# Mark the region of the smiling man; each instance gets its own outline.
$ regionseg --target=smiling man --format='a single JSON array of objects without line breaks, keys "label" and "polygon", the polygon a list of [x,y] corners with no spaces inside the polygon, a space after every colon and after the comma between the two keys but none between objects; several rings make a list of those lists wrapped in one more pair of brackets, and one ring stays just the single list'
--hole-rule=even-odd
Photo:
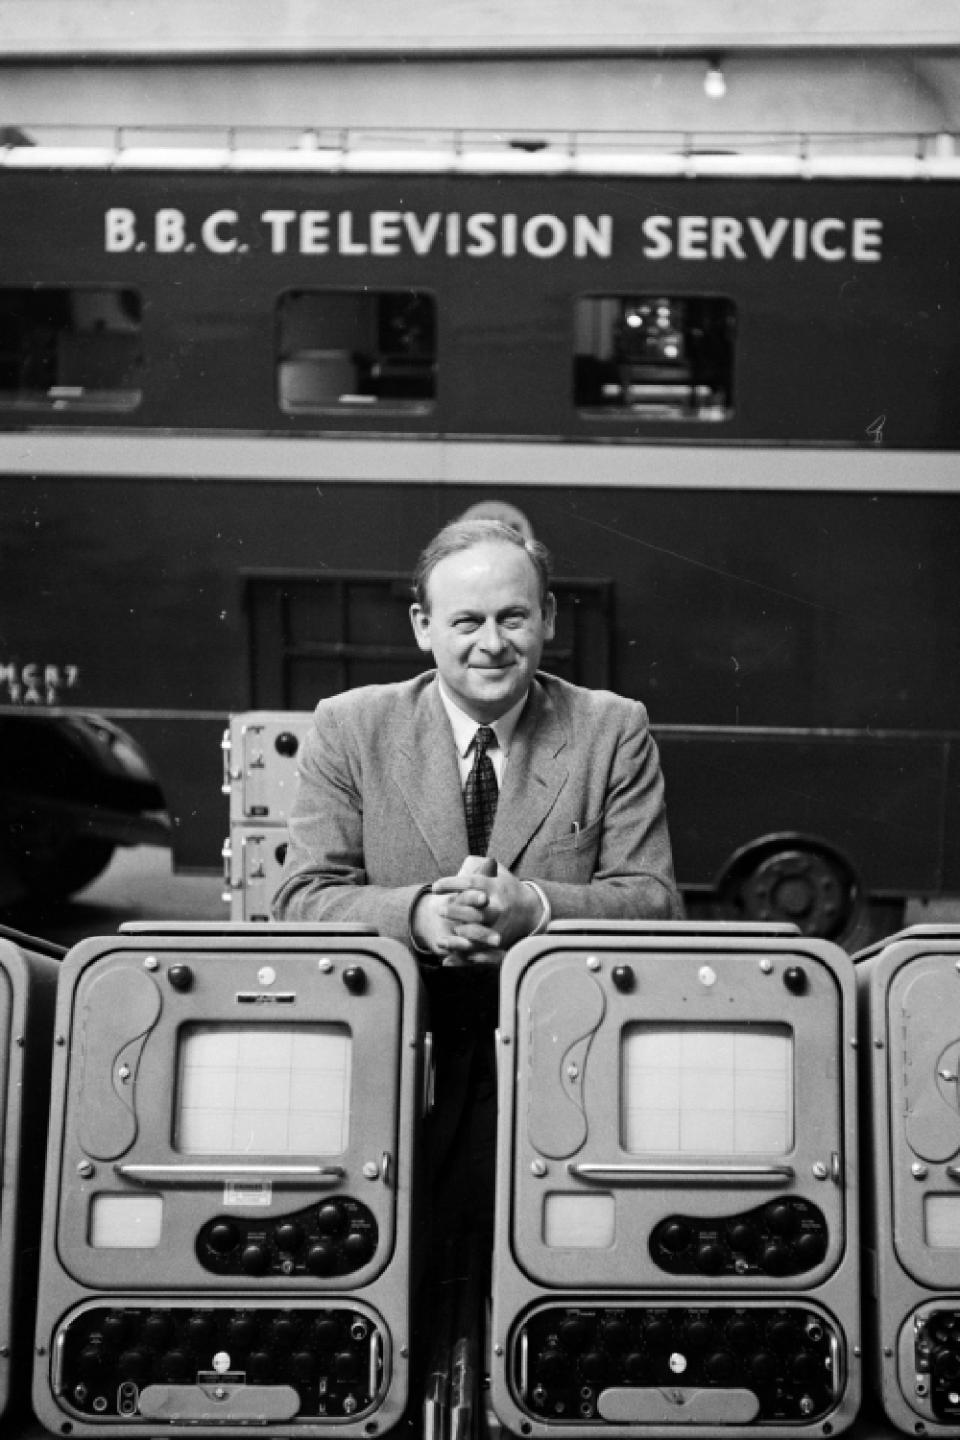
[{"label": "smiling man", "polygon": [[[669,919],[679,916],[657,751],[641,702],[576,686],[538,670],[545,643],[553,637],[556,603],[549,589],[548,558],[542,545],[495,519],[453,521],[426,548],[415,572],[411,617],[417,644],[434,657],[436,669],[405,683],[360,688],[320,702],[301,753],[298,796],[290,817],[290,849],[273,908],[278,919],[365,922],[412,945],[426,965],[494,963],[509,945],[556,919]],[[495,874],[478,873],[482,855]]]},{"label": "smiling man", "polygon": [[289,854],[273,906],[278,919],[363,922],[412,946],[421,961],[430,998],[436,1101],[429,1137],[434,1219],[442,1234],[477,1233],[486,1253],[493,1210],[496,1107],[493,1035],[498,1005],[498,962],[511,943],[545,929],[550,919],[672,919],[679,915],[658,757],[643,705],[608,692],[585,690],[538,670],[544,646],[554,634],[555,610],[545,548],[499,520],[453,521],[423,552],[415,574],[411,618],[418,646],[433,655],[436,668],[408,682],[357,689],[320,702],[300,756],[298,795],[291,814]]}]

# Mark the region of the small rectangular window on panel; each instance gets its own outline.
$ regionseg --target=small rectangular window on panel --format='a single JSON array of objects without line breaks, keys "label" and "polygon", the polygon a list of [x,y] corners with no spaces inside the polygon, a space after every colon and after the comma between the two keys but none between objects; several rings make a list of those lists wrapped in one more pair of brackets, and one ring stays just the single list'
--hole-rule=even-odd
[{"label": "small rectangular window on panel", "polygon": [[141,378],[143,359],[141,332],[141,302],[139,294],[131,289],[40,286],[0,288],[0,408],[131,411],[142,399]]},{"label": "small rectangular window on panel", "polygon": [[636,294],[581,297],[576,303],[575,328],[574,400],[579,409],[604,415],[621,414],[632,419],[718,421],[732,414],[735,313],[732,301],[718,297]]},{"label": "small rectangular window on panel", "polygon": [[434,297],[419,291],[309,291],[292,291],[281,297],[278,307],[277,397],[281,410],[291,413],[337,410],[423,410],[434,400],[436,389],[436,317]]}]

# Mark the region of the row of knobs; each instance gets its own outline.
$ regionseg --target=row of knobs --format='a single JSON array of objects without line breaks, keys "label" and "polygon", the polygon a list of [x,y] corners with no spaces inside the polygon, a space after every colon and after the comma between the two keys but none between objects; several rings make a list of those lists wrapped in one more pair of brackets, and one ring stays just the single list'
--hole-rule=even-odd
[{"label": "row of knobs", "polygon": [[142,1313],[110,1311],[101,1319],[95,1315],[84,1316],[85,1338],[74,1334],[75,1358],[68,1366],[83,1382],[94,1383],[107,1375],[142,1386],[148,1382],[193,1383],[200,1370],[211,1369],[214,1352],[226,1353],[232,1370],[242,1371],[249,1383],[271,1383],[282,1373],[306,1385],[323,1374],[335,1382],[351,1384],[363,1379],[366,1371],[366,1341],[371,1330],[368,1320],[355,1312],[329,1313],[312,1317],[293,1312],[192,1312],[185,1315],[161,1310]]},{"label": "row of knobs", "polygon": [[934,1312],[920,1328],[917,1339],[918,1361],[918,1373],[929,1367],[933,1382],[933,1410],[938,1419],[954,1421],[960,1406],[960,1312]]},{"label": "row of knobs", "polygon": [[827,1378],[825,1328],[817,1316],[775,1314],[766,1318],[739,1311],[730,1316],[656,1314],[638,1317],[615,1316],[599,1320],[575,1313],[550,1330],[541,1346],[532,1346],[531,1375],[538,1388],[576,1384],[597,1388],[613,1383],[637,1385],[684,1383],[684,1379],[723,1385],[744,1383],[761,1392],[779,1384],[789,1388],[814,1386]]},{"label": "row of knobs", "polygon": [[604,1319],[597,1326],[589,1316],[572,1315],[557,1327],[555,1344],[562,1350],[577,1354],[588,1344],[595,1343],[616,1353],[639,1341],[650,1351],[665,1351],[681,1344],[693,1351],[699,1351],[721,1336],[736,1349],[745,1349],[764,1339],[779,1351],[786,1351],[805,1341],[818,1344],[823,1342],[824,1328],[817,1317],[809,1315],[800,1319],[776,1313],[767,1321],[744,1311],[738,1311],[730,1317],[719,1321],[708,1315],[695,1315],[689,1318],[682,1312],[677,1316],[654,1313],[637,1321],[621,1316]]},{"label": "row of knobs", "polygon": [[[785,1360],[770,1349],[759,1349],[746,1357],[740,1357],[726,1348],[715,1348],[698,1360],[695,1374],[717,1385],[730,1386],[740,1377],[753,1389],[763,1390],[775,1385],[779,1378],[787,1384],[809,1386],[825,1377],[824,1357],[803,1348]],[[640,1386],[673,1382],[683,1384],[685,1375],[693,1368],[690,1357],[682,1351],[659,1357],[643,1350],[630,1350],[620,1362],[601,1350],[590,1350],[580,1356],[576,1363],[576,1374],[584,1384],[598,1388],[621,1378],[627,1384]],[[563,1351],[546,1349],[536,1359],[533,1369],[535,1378],[548,1386],[570,1379],[570,1358]]]},{"label": "row of knobs", "polygon": [[369,1230],[351,1229],[351,1217],[344,1207],[332,1201],[318,1206],[313,1225],[308,1230],[304,1224],[292,1219],[281,1221],[271,1231],[272,1245],[265,1239],[253,1239],[245,1243],[246,1230],[240,1222],[226,1218],[216,1220],[206,1227],[202,1237],[203,1245],[224,1261],[235,1257],[241,1272],[253,1276],[265,1274],[271,1269],[276,1250],[283,1256],[302,1259],[307,1271],[321,1278],[345,1267],[349,1271],[358,1269],[371,1258],[376,1244]]},{"label": "row of knobs", "polygon": [[803,1216],[795,1205],[778,1201],[764,1207],[750,1216],[735,1216],[724,1226],[722,1238],[700,1239],[697,1223],[680,1216],[671,1217],[658,1225],[651,1238],[652,1245],[661,1247],[669,1257],[678,1261],[688,1258],[697,1270],[708,1275],[719,1274],[730,1267],[732,1254],[757,1265],[766,1274],[781,1276],[812,1268],[823,1260],[827,1247],[826,1229],[822,1223],[815,1228],[803,1228]]},{"label": "row of knobs", "polygon": [[[135,1346],[124,1350],[115,1359],[99,1345],[92,1343],[83,1348],[77,1357],[76,1372],[84,1381],[94,1382],[109,1369],[119,1381],[129,1381],[141,1386],[151,1382],[178,1384],[195,1384],[198,1371],[196,1356],[190,1350],[174,1347],[157,1355]],[[299,1383],[308,1384],[317,1379],[321,1373],[340,1383],[354,1383],[363,1378],[367,1360],[362,1352],[348,1349],[336,1351],[326,1361],[315,1351],[304,1348],[282,1357],[267,1349],[253,1349],[244,1357],[243,1372],[247,1383],[262,1384],[273,1383],[286,1374]]]}]

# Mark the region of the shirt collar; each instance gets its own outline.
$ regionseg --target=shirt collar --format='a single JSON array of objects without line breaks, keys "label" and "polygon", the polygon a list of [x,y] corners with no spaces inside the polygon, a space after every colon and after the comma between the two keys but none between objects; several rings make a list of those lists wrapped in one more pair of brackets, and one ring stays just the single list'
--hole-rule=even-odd
[{"label": "shirt collar", "polygon": [[[461,757],[466,755],[472,744],[479,723],[464,712],[449,694],[442,679],[438,679],[440,697],[452,726],[456,748]],[[496,736],[498,746],[502,753],[506,755],[527,699],[525,694],[510,710],[489,725]]]}]

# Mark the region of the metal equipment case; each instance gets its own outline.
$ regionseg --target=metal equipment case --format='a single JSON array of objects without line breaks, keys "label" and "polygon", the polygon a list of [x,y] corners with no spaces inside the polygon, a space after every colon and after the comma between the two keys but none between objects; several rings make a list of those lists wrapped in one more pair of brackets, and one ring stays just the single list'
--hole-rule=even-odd
[{"label": "metal equipment case", "polygon": [[298,750],[311,720],[311,712],[281,712],[253,711],[233,715],[223,737],[223,793],[229,796],[229,833],[223,847],[225,903],[229,904],[231,921],[263,922],[270,919],[270,904],[278,884],[285,857],[287,840],[286,820],[295,795]]},{"label": "metal equipment case", "polygon": [[885,1411],[901,1431],[960,1435],[960,1071],[960,928],[920,924],[899,933],[856,956],[861,1025],[864,1147],[865,1304],[870,1357]]},{"label": "metal equipment case", "polygon": [[806,939],[790,927],[563,923],[514,947],[504,962],[499,1033],[500,1117],[493,1287],[492,1404],[506,1430],[521,1435],[705,1435],[837,1433],[854,1419],[860,1394],[855,1036],[855,981],[849,956],[828,942]]},{"label": "metal equipment case", "polygon": [[44,1425],[79,1436],[164,1435],[367,1435],[389,1429],[403,1414],[409,1391],[412,1189],[426,1065],[419,975],[406,948],[362,928],[299,924],[270,927],[205,925],[129,926],[115,938],[84,941],[65,960],[59,996],[38,1309],[34,1406]]},{"label": "metal equipment case", "polygon": [[0,929],[0,1144],[2,1148],[2,1197],[0,1201],[0,1414],[8,1424],[12,1413],[24,1410],[29,1388],[21,1383],[29,1370],[39,1245],[39,1222],[43,1185],[43,1162],[47,1121],[55,994],[59,967],[53,947]]}]

